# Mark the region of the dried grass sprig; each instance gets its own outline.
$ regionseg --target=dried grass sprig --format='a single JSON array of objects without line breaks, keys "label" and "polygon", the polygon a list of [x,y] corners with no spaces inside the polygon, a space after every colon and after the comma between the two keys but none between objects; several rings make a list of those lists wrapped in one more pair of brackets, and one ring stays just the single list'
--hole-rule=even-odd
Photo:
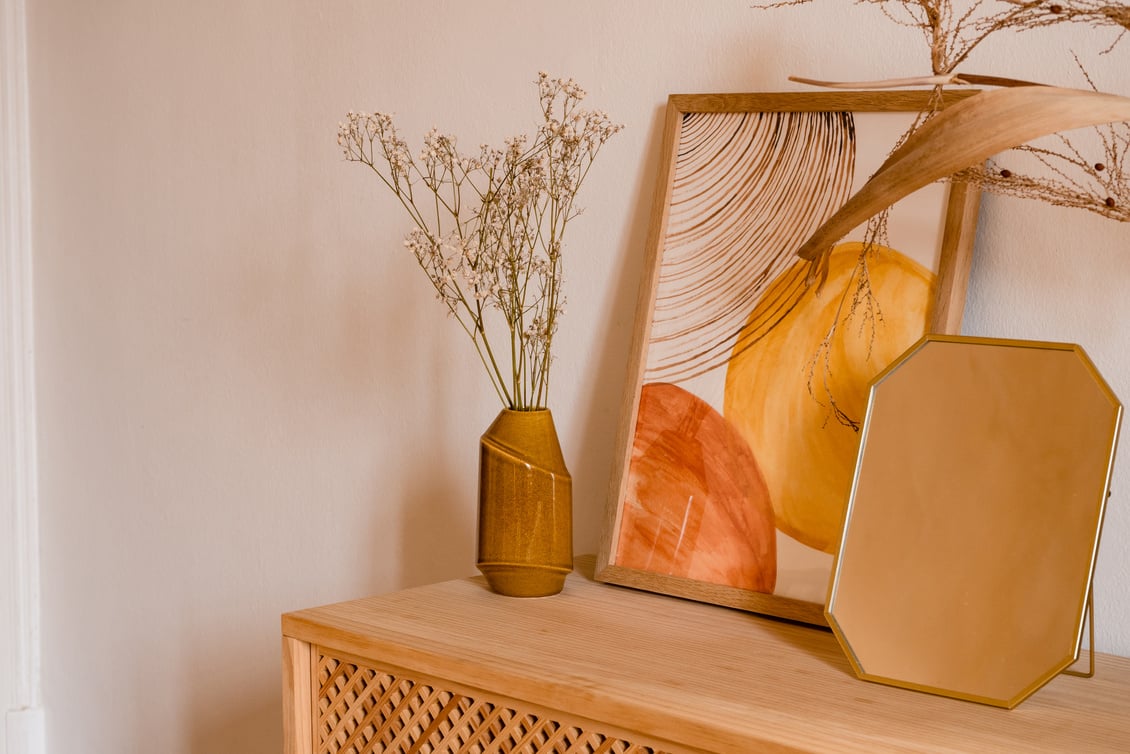
[{"label": "dried grass sprig", "polygon": [[[989,37],[1004,31],[1022,32],[1067,23],[1077,23],[1099,28],[1112,27],[1120,32],[1106,50],[1112,49],[1130,28],[1130,6],[1096,0],[978,0],[956,4],[950,0],[855,0],[856,5],[875,5],[887,19],[897,25],[918,31],[926,43],[930,55],[931,71],[936,76],[951,74]],[[816,0],[784,0],[780,2],[754,5],[759,9],[774,9],[807,4]]]},{"label": "dried grass sprig", "polygon": [[1118,35],[1110,45],[1100,52],[1107,53],[1130,31],[1130,6],[1098,0],[1053,0],[1049,2],[1033,2],[1029,0],[1000,0],[1008,4],[1020,7],[1032,7],[1025,20],[1024,28],[1033,29],[1065,23],[1076,23],[1098,28],[1111,27],[1119,31]]},{"label": "dried grass sprig", "polygon": [[[1130,124],[1124,121],[1095,126],[1089,133],[1097,141],[1102,156],[1096,159],[1094,145],[1090,144],[1087,149],[1079,147],[1070,134],[1057,133],[1047,139],[1054,147],[1036,143],[1018,146],[985,164],[968,167],[953,178],[970,183],[997,194],[1041,201],[1056,206],[1086,210],[1115,221],[1130,222]],[[1016,164],[1026,157],[1040,168],[1040,174],[1027,175]],[[1092,91],[1098,91],[1094,82],[1076,55],[1075,62]]]},{"label": "dried grass sprig", "polygon": [[[1103,158],[1096,161],[1085,156],[1066,133],[1054,135],[1060,148],[1054,149],[1032,145],[1023,145],[981,166],[970,167],[954,176],[954,180],[968,182],[994,193],[1025,199],[1034,199],[1055,206],[1085,210],[1115,221],[1130,222],[1130,124],[1119,122],[1096,128],[1094,132],[1100,135]],[[1045,169],[1045,175],[1029,175],[1009,166],[1008,154],[1029,155]]]}]

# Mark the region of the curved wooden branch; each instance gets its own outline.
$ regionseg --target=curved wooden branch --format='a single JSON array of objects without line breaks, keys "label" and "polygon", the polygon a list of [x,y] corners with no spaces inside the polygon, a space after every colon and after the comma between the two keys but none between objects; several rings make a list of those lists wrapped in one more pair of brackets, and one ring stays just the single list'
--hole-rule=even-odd
[{"label": "curved wooden branch", "polygon": [[1048,134],[1118,121],[1130,121],[1130,98],[1084,90],[1034,86],[984,91],[947,108],[917,130],[895,151],[869,180],[799,248],[796,255],[814,263],[809,282],[822,273],[832,246],[857,226],[919,188],[981,162],[995,154]]}]

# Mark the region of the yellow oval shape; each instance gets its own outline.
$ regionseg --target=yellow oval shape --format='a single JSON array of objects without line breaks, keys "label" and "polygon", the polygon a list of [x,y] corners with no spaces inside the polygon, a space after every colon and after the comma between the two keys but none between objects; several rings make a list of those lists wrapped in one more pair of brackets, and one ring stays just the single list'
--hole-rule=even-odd
[{"label": "yellow oval shape", "polygon": [[[743,350],[737,348],[727,368],[723,414],[746,440],[761,466],[779,530],[804,544],[826,552],[834,552],[838,542],[860,439],[856,429],[834,418],[832,405],[859,422],[864,414],[869,382],[924,334],[933,297],[935,275],[898,251],[875,245],[866,263],[874,302],[874,328],[868,326],[865,304],[853,304],[861,242],[838,244],[829,257],[829,277],[820,294],[810,287],[792,311],[759,341]],[[806,275],[807,263],[799,262],[776,279],[760,300],[769,304]],[[766,315],[760,303],[748,319],[747,329],[753,329]],[[824,352],[820,349],[834,322],[837,330]]]}]

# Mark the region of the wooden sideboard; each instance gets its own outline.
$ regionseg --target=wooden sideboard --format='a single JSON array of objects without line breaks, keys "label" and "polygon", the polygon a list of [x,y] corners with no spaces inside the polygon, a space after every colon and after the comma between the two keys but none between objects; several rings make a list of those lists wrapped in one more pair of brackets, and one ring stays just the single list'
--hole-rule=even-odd
[{"label": "wooden sideboard", "polygon": [[387,752],[861,752],[1130,752],[1130,659],[1098,655],[1094,678],[1058,676],[1015,709],[1007,710],[857,680],[831,632],[727,609],[593,582],[590,561],[581,561],[560,595],[538,599],[506,598],[490,593],[481,577],[452,581],[381,596],[288,613],[282,617],[285,752],[292,754]]}]

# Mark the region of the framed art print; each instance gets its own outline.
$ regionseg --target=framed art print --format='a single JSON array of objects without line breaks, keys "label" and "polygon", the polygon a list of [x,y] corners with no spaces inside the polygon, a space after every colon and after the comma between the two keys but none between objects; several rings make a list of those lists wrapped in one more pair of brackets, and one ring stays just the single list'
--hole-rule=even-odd
[{"label": "framed art print", "polygon": [[[918,116],[933,105],[929,91],[673,95],[668,99],[660,174],[638,309],[632,360],[596,576],[599,580],[824,625],[823,606],[852,480],[869,382],[924,334],[959,331],[979,196],[963,184],[938,183],[917,191],[836,244],[819,275],[794,252],[875,171]],[[973,93],[946,94],[952,100]]]}]

